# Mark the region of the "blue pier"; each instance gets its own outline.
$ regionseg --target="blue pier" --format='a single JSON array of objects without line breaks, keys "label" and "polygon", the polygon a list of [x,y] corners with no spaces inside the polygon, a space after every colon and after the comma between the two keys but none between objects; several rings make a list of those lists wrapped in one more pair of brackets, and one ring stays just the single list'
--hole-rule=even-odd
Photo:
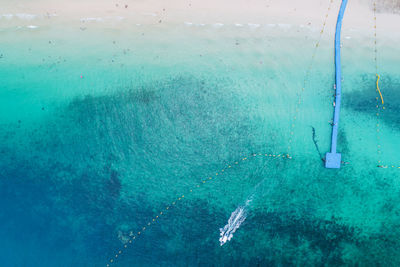
[{"label": "blue pier", "polygon": [[336,152],[337,144],[337,139],[339,122],[341,99],[341,47],[340,40],[342,23],[343,17],[347,3],[347,0],[343,0],[341,4],[337,20],[335,38],[335,84],[336,90],[335,95],[335,99],[334,116],[332,128],[331,147],[331,151],[326,154],[325,165],[326,168],[340,168],[341,162],[341,154]]}]

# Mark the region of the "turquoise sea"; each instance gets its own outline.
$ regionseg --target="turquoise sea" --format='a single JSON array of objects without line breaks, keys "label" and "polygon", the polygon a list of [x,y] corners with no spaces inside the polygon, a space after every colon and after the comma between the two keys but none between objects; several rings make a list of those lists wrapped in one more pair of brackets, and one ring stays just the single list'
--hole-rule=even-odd
[{"label": "turquoise sea", "polygon": [[[207,25],[200,27],[184,25],[143,25],[130,29],[91,27],[40,27],[36,29],[3,27],[0,36],[0,266],[154,266],[399,266],[400,226],[400,143],[400,48],[390,34],[377,34],[379,84],[385,100],[385,110],[377,101],[374,45],[373,18],[369,20],[371,31],[354,33],[344,20],[342,60],[344,81],[338,149],[346,163],[339,169],[325,169],[321,158],[329,151],[334,89],[333,34],[323,34],[317,49],[323,18],[321,14],[321,23],[314,28],[282,25],[262,25],[257,28]],[[234,236],[221,247],[220,234],[226,224]],[[228,221],[241,209],[243,213],[233,226]],[[389,168],[378,168],[378,160]],[[331,33],[336,25],[328,24]]]}]

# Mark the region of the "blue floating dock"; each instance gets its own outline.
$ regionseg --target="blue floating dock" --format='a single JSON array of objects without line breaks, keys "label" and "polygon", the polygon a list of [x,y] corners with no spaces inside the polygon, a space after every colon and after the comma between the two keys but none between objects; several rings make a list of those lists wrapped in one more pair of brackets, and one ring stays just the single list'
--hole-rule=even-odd
[{"label": "blue floating dock", "polygon": [[329,151],[326,155],[325,162],[325,167],[328,168],[340,168],[341,160],[341,154],[339,153],[329,153]]},{"label": "blue floating dock", "polygon": [[337,139],[339,122],[341,99],[341,47],[340,41],[342,22],[345,9],[347,4],[347,0],[342,0],[337,20],[335,36],[335,84],[336,90],[335,95],[335,99],[334,116],[332,128],[331,147],[331,152],[326,154],[325,163],[325,168],[340,168],[341,162],[341,154],[336,152],[337,144]]}]

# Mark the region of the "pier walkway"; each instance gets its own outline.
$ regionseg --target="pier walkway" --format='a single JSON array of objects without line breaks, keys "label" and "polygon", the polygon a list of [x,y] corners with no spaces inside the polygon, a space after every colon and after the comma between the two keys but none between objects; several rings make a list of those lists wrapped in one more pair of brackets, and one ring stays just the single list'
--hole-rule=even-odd
[{"label": "pier walkway", "polygon": [[347,3],[347,0],[342,0],[337,20],[335,38],[335,85],[336,89],[335,93],[334,112],[334,116],[332,128],[331,147],[331,151],[326,154],[325,167],[328,168],[340,168],[341,162],[341,154],[336,152],[337,144],[337,140],[339,121],[341,101],[341,46],[340,42],[341,30],[342,22]]}]

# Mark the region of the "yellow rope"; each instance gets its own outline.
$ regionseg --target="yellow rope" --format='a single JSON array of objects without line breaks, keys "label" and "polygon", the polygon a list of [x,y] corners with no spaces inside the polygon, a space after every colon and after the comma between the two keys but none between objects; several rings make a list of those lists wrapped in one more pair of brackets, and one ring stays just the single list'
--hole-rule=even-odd
[{"label": "yellow rope", "polygon": [[383,97],[379,88],[379,83],[380,75],[376,74],[377,77],[376,86],[380,96],[382,104],[383,106],[384,102]]}]

